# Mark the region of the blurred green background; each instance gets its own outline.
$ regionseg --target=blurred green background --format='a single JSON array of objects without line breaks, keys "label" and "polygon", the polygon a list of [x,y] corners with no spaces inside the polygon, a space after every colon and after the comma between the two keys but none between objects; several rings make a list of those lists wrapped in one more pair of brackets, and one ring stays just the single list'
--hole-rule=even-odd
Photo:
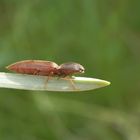
[{"label": "blurred green background", "polygon": [[92,91],[77,93],[65,93],[28,91],[5,89],[0,89],[0,139],[3,140],[140,140],[140,73],[140,14],[140,0],[120,0],[116,1],[110,0],[60,0],[0,0],[0,71],[6,71],[5,66],[17,61],[28,59],[40,59],[53,61],[59,64],[69,61],[74,61],[82,64],[86,69],[86,73],[82,76],[93,77],[107,80],[112,82],[111,86],[104,88]]}]

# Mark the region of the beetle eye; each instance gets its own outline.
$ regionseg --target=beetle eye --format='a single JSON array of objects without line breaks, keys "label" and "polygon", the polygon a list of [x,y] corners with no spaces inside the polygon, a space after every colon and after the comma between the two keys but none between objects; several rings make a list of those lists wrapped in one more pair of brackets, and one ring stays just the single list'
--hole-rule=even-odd
[{"label": "beetle eye", "polygon": [[80,70],[80,73],[84,73],[84,69],[80,68],[79,72]]}]

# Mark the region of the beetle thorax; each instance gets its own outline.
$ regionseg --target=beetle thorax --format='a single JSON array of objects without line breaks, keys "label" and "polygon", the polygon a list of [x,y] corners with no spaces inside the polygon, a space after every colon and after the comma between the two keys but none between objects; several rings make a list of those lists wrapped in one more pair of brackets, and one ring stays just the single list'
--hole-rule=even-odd
[{"label": "beetle thorax", "polygon": [[67,76],[72,75],[76,73],[84,73],[84,67],[81,65],[77,63],[72,62],[68,62],[68,63],[61,64],[58,68],[58,75],[63,76]]}]

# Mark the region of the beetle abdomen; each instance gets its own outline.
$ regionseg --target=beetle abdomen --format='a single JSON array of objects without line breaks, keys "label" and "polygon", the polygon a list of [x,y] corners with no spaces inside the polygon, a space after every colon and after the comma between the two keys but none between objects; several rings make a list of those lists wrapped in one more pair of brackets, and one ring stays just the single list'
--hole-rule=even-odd
[{"label": "beetle abdomen", "polygon": [[20,61],[16,63],[10,65],[6,67],[9,70],[19,73],[25,74],[40,75],[47,75],[45,76],[52,75],[54,73],[58,66],[56,63],[50,61],[34,60],[26,60],[24,61]]}]

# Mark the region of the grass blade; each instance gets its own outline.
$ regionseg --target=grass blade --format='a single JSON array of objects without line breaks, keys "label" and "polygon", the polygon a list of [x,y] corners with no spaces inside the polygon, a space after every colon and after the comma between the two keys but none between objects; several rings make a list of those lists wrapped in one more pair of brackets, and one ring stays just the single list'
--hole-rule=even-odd
[{"label": "grass blade", "polygon": [[110,84],[110,82],[103,80],[93,78],[81,77],[74,77],[72,80],[72,84],[70,81],[63,78],[53,77],[51,77],[49,81],[46,84],[47,78],[47,76],[38,76],[22,74],[6,73],[2,73],[1,71],[0,76],[0,87],[3,88],[21,89],[26,90],[30,90],[47,91],[82,91],[91,90],[99,88],[106,86]]}]

